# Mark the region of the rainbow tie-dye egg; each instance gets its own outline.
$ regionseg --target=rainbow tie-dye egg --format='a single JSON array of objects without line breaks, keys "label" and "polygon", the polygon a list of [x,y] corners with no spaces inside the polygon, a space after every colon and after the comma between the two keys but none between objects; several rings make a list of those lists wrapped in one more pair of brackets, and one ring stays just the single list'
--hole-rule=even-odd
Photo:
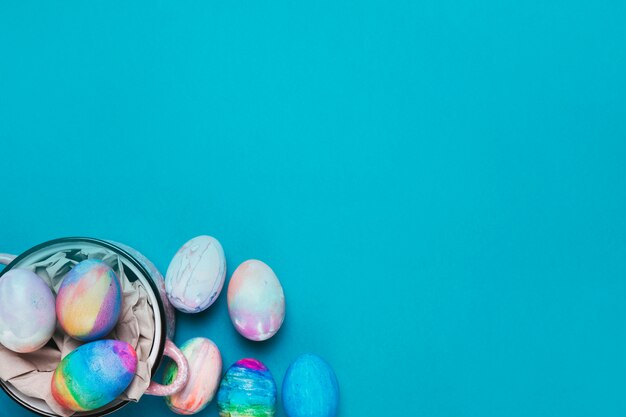
[{"label": "rainbow tie-dye egg", "polygon": [[122,303],[121,288],[119,280],[114,271],[102,261],[93,259],[83,261],[74,266],[65,277],[57,293],[56,306],[57,319],[62,328],[69,336],[82,341],[91,341],[99,339],[107,335],[115,326],[120,316]]},{"label": "rainbow tie-dye egg", "polygon": [[223,377],[218,393],[217,402],[220,417],[271,417],[275,414],[276,398],[276,384],[268,368],[262,363],[255,359],[242,359],[231,366]]},{"label": "rainbow tie-dye egg", "polygon": [[87,411],[97,409],[113,401],[127,388],[134,378],[137,366],[137,356],[133,347],[126,342],[115,340],[102,340],[86,344],[73,351],[62,360],[53,374],[51,386],[52,394],[56,401],[62,406],[74,411]]}]

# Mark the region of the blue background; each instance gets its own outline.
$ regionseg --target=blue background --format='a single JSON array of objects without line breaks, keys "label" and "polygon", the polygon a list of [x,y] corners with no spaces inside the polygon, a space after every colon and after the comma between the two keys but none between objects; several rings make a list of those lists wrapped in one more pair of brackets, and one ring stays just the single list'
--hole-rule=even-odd
[{"label": "blue background", "polygon": [[[0,5],[0,140],[1,158],[0,251],[17,253],[48,239],[76,234],[118,240],[143,251],[163,272],[177,248],[194,235],[210,234],[221,240],[227,254],[229,274],[246,258],[260,258],[272,266],[284,285],[288,306],[286,323],[275,339],[257,345],[243,340],[229,322],[224,295],[206,314],[180,317],[176,342],[200,335],[211,337],[220,346],[226,365],[248,355],[266,361],[279,384],[290,361],[304,351],[316,352],[333,364],[342,388],[341,416],[624,416],[626,412],[626,47],[626,3],[622,1],[435,0],[207,1],[3,1]],[[169,415],[161,398],[146,398],[118,413],[119,417]],[[0,415],[17,417],[28,415],[2,394]],[[217,414],[213,404],[202,416]]]}]

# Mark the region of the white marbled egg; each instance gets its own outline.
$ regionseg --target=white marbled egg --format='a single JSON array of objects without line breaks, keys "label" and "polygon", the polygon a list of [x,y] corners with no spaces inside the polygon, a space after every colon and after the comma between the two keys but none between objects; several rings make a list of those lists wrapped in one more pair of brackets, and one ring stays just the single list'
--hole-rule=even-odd
[{"label": "white marbled egg", "polygon": [[55,298],[48,284],[35,273],[29,270],[20,268],[10,270],[0,278],[0,344],[13,351],[20,353],[34,352],[44,346],[51,338],[54,332],[56,323],[55,306]]},{"label": "white marbled egg", "polygon": [[226,262],[223,249],[219,241],[210,236],[203,235],[191,239],[180,248],[173,258],[168,268],[165,280],[167,296],[174,307],[183,312],[190,313],[198,313],[212,305],[219,295],[223,287],[226,273]]}]

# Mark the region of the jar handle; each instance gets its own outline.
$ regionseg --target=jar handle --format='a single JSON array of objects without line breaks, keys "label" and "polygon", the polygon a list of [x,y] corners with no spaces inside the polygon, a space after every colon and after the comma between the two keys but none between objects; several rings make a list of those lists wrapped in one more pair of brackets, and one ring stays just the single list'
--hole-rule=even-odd
[{"label": "jar handle", "polygon": [[0,253],[0,264],[3,265],[7,265],[13,261],[16,257],[15,255]]},{"label": "jar handle", "polygon": [[182,390],[187,383],[189,376],[189,368],[187,360],[182,352],[168,337],[165,342],[164,355],[174,360],[178,368],[176,377],[172,383],[166,386],[160,384],[152,381],[145,392],[146,394],[156,396],[167,396],[172,395]]}]

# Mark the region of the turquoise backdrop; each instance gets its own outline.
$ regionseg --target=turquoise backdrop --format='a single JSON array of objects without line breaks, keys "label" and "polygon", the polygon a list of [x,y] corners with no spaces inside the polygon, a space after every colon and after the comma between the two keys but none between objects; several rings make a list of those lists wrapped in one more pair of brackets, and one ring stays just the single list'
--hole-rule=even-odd
[{"label": "turquoise backdrop", "polygon": [[[220,346],[226,366],[247,355],[266,362],[279,384],[289,363],[301,352],[316,352],[333,365],[341,384],[341,417],[420,416],[532,417],[625,416],[626,404],[626,2],[562,0],[399,0],[57,1],[3,0],[0,5],[0,252],[19,253],[40,242],[62,236],[82,235],[121,241],[142,251],[164,272],[177,248],[194,235],[211,234],[223,243],[230,273],[245,259],[258,258],[273,266],[285,289],[288,315],[282,331],[266,344],[243,341],[229,322],[224,294],[204,315],[179,315],[177,343],[198,335],[208,336]],[[161,398],[146,398],[116,414],[120,417],[170,416]],[[24,417],[29,414],[0,392],[0,417]],[[201,416],[216,416],[214,403]]]}]

